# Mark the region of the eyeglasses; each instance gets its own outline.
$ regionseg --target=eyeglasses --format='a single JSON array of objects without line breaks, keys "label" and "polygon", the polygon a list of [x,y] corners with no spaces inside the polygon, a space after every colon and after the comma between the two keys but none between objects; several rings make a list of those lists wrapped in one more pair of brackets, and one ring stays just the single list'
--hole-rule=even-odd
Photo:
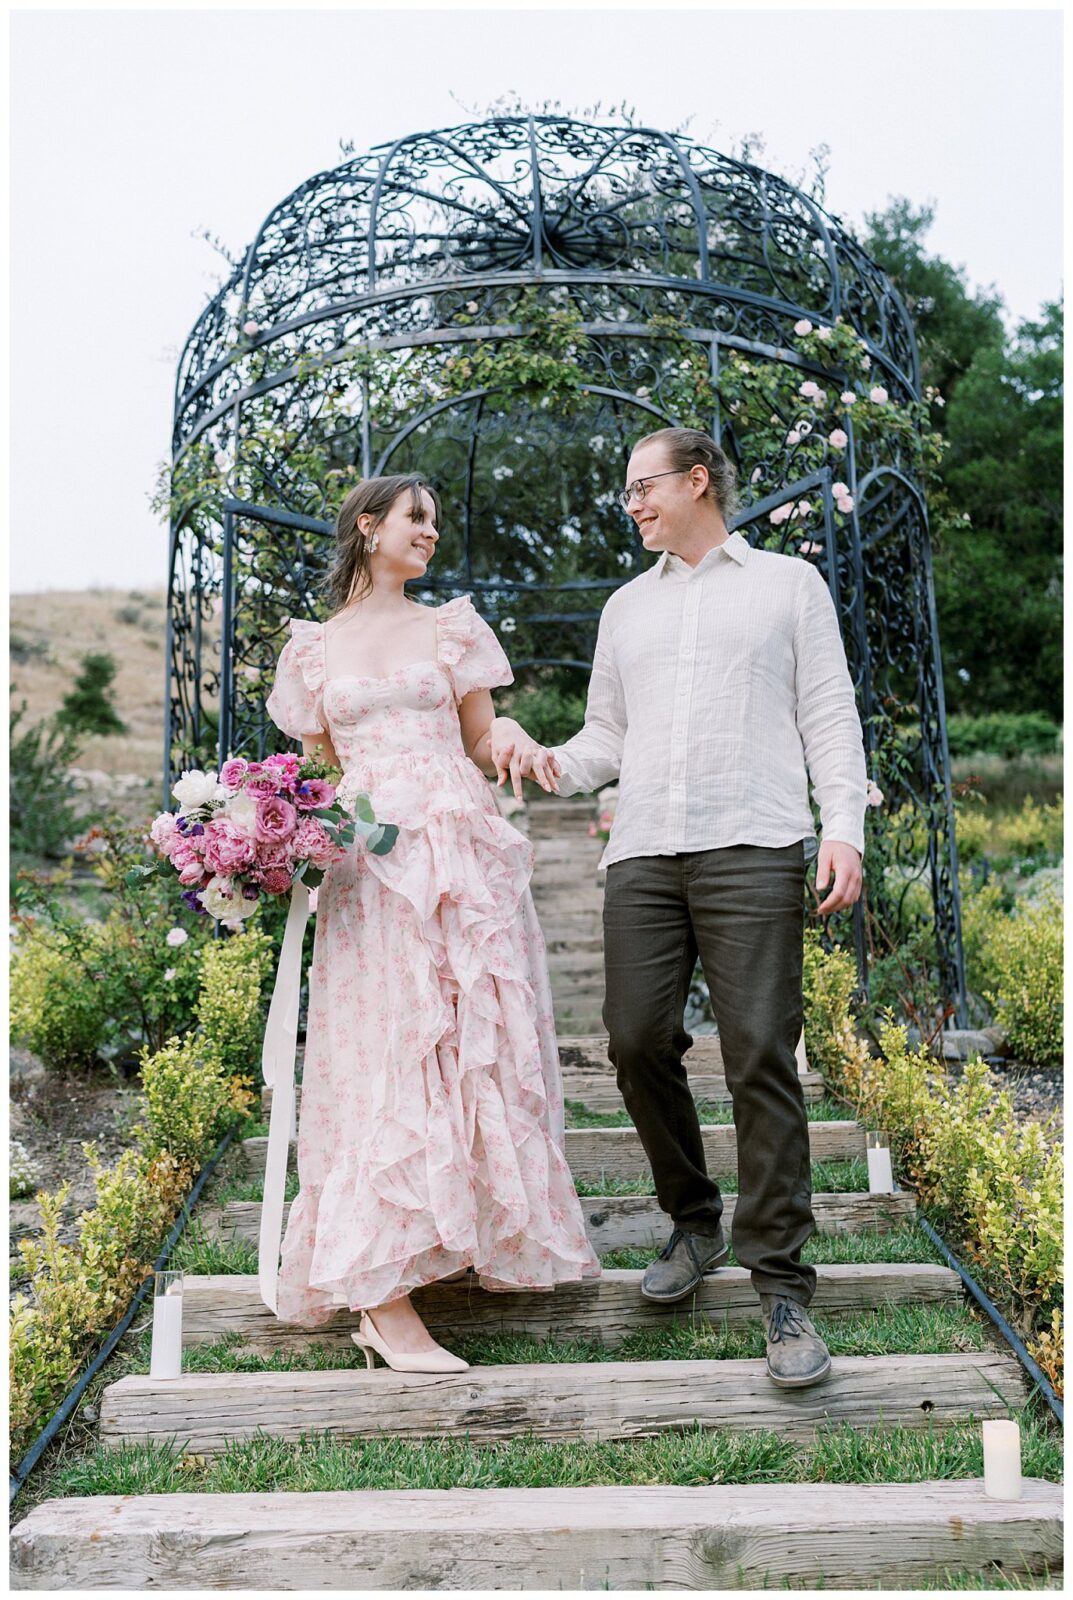
[{"label": "eyeglasses", "polygon": [[646,484],[664,476],[676,475],[693,470],[689,469],[674,469],[658,474],[650,475],[646,478],[636,480],[619,493],[618,498],[624,509],[628,511],[631,500],[635,497],[642,503],[646,495]]}]

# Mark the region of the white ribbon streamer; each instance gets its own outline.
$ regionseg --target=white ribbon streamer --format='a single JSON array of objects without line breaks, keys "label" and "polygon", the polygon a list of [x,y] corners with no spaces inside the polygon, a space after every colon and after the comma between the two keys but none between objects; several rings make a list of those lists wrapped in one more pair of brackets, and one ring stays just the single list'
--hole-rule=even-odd
[{"label": "white ribbon streamer", "polygon": [[265,1032],[262,1056],[262,1070],[265,1083],[273,1088],[259,1240],[259,1289],[263,1301],[275,1314],[277,1307],[279,1271],[288,1152],[295,1121],[295,1062],[302,967],[301,962],[304,934],[309,914],[310,890],[301,881],[292,884],[291,899]]}]

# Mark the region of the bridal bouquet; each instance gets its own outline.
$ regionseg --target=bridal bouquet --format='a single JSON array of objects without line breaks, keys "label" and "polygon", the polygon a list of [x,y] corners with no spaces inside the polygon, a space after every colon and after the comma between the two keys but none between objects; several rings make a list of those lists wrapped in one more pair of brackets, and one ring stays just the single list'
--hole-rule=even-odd
[{"label": "bridal bouquet", "polygon": [[127,873],[131,884],[155,872],[176,871],[183,888],[181,898],[193,911],[236,924],[256,912],[263,896],[285,896],[297,880],[311,889],[319,885],[328,866],[344,858],[358,832],[371,852],[384,855],[393,847],[398,831],[394,825],[377,823],[367,794],[354,796],[352,812],[335,798],[339,771],[319,757],[280,753],[255,762],[236,757],[225,762],[218,775],[197,769],[185,771],[171,791],[180,805],[176,812],[163,812],[153,821],[147,839],[160,859]]}]

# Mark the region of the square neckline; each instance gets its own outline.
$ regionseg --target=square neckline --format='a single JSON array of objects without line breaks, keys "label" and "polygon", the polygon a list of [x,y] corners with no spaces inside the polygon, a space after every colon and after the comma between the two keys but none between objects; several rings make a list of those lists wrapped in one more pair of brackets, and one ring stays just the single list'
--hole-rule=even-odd
[{"label": "square neckline", "polygon": [[440,629],[439,616],[445,605],[430,608],[435,615],[436,649],[436,656],[427,658],[420,658],[399,668],[388,674],[376,675],[342,674],[329,676],[327,669],[326,648],[327,622],[321,624],[321,662],[324,689],[331,683],[344,681],[377,683],[390,681],[401,674],[419,666],[437,666],[446,676],[446,669],[439,657],[440,641]]}]

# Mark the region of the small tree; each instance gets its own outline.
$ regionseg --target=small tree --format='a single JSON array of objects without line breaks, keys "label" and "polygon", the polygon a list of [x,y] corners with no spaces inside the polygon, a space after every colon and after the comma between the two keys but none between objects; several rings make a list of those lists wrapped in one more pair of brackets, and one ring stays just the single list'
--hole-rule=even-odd
[{"label": "small tree", "polygon": [[56,714],[57,724],[88,734],[111,734],[126,733],[127,727],[115,712],[111,684],[116,672],[116,664],[113,657],[106,653],[89,653],[81,658],[81,670],[73,688],[64,697],[60,709]]}]

